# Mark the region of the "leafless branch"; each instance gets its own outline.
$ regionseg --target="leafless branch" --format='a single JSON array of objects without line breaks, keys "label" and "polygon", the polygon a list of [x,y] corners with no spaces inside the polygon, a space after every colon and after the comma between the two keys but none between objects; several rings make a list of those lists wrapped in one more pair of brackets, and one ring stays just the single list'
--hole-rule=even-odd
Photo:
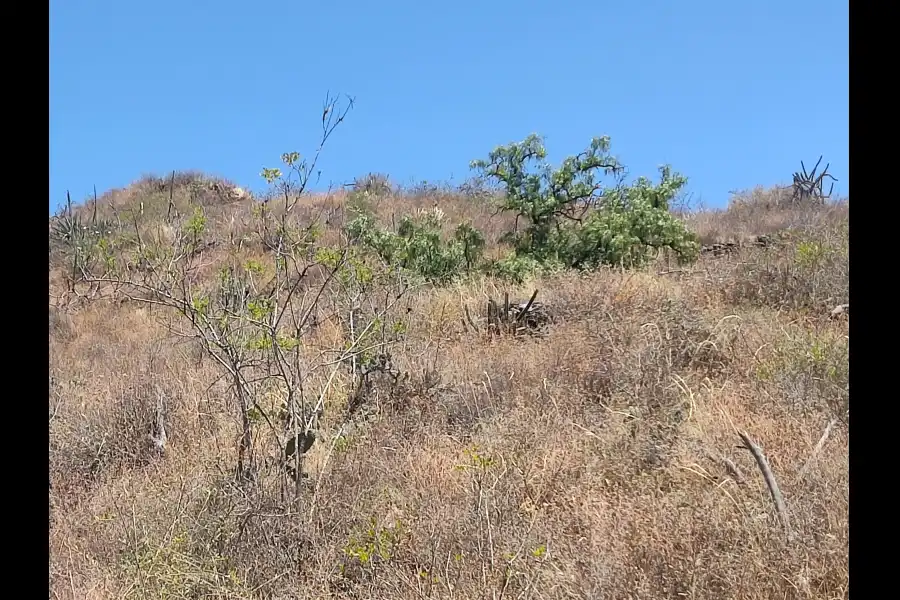
[{"label": "leafless branch", "polygon": [[798,477],[802,479],[805,475],[809,468],[813,463],[824,446],[833,428],[837,421],[837,418],[832,418],[827,425],[823,433],[814,448],[809,458],[800,471]]},{"label": "leafless branch", "polygon": [[792,536],[788,514],[785,502],[774,475],[765,456],[759,446],[746,433],[740,430],[739,435],[744,443],[744,447],[748,449],[753,455],[761,472],[775,504],[776,509],[790,540]]},{"label": "leafless branch", "polygon": [[[801,171],[793,173],[792,196],[791,201],[796,202],[813,201],[818,203],[822,203],[831,197],[834,185],[838,180],[828,173],[830,163],[826,164],[820,175],[816,176],[816,172],[822,160],[821,154],[811,172],[807,172],[805,165],[801,160]],[[824,193],[824,178],[831,178],[832,182],[828,194]]]}]

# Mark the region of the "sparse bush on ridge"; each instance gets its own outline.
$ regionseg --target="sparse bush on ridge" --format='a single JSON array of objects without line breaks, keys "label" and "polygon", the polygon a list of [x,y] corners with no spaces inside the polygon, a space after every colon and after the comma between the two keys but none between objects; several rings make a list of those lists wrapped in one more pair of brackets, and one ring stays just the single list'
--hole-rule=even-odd
[{"label": "sparse bush on ridge", "polygon": [[[499,147],[491,152],[487,160],[474,160],[471,165],[484,177],[500,183],[504,192],[497,208],[516,214],[516,229],[507,233],[506,240],[513,248],[513,253],[501,259],[478,265],[484,236],[467,224],[460,224],[450,241],[441,240],[439,230],[430,213],[418,222],[408,216],[402,218],[397,234],[378,227],[367,214],[360,214],[348,227],[351,237],[371,248],[386,261],[398,260],[400,265],[430,279],[448,280],[461,274],[463,264],[467,274],[480,265],[486,272],[522,281],[523,275],[569,268],[588,269],[602,265],[641,266],[664,249],[671,249],[680,262],[694,261],[700,251],[697,239],[669,209],[669,204],[688,180],[666,166],[660,168],[660,182],[655,185],[642,176],[630,186],[618,180],[612,187],[604,187],[597,179],[598,175],[617,176],[625,169],[617,159],[609,155],[609,138],[595,138],[588,149],[577,156],[567,158],[556,171],[542,161],[547,154],[539,137],[534,134],[522,142]],[[534,172],[528,170],[535,160],[539,164]],[[368,207],[355,204],[365,213]]]},{"label": "sparse bush on ridge", "polygon": [[[307,160],[295,152],[283,154],[281,167],[264,169],[270,193],[225,203],[208,196],[199,173],[152,178],[67,211],[51,221],[50,400],[50,590],[59,598],[433,598],[809,598],[845,597],[848,587],[848,513],[849,315],[829,318],[827,306],[849,302],[849,229],[846,205],[785,206],[764,197],[726,211],[671,215],[670,205],[686,179],[665,166],[658,181],[626,180],[604,137],[556,168],[546,165],[539,137],[502,147],[472,164],[480,176],[460,188],[400,188],[378,174],[358,179],[352,189],[318,196],[307,193],[323,143],[346,113],[333,103],[324,116],[322,141]],[[466,326],[468,313],[500,294],[527,298],[536,289],[554,318],[543,337],[493,335]],[[795,538],[783,534],[764,481],[734,429],[744,430],[763,447],[785,496]],[[766,246],[741,247],[721,258],[699,253],[698,239],[779,231]],[[656,259],[663,249],[681,262],[677,269]]]},{"label": "sparse bush on ridge", "polygon": [[352,185],[353,192],[364,194],[379,195],[389,194],[393,191],[393,187],[388,176],[381,174],[371,173],[362,178],[357,178]]}]

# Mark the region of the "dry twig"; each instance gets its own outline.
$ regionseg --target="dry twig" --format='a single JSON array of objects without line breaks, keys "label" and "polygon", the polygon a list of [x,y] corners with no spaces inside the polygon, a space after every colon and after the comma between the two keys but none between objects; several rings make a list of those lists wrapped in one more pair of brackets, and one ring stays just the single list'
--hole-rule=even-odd
[{"label": "dry twig", "polygon": [[799,472],[799,478],[803,479],[808,469],[813,463],[826,442],[833,428],[837,421],[837,418],[832,418],[829,422],[813,450],[810,457]]},{"label": "dry twig", "polygon": [[759,446],[743,431],[738,431],[739,434],[745,446],[753,455],[761,471],[767,486],[770,492],[789,539],[793,538],[790,526],[786,505],[782,494],[780,490],[766,458]]}]

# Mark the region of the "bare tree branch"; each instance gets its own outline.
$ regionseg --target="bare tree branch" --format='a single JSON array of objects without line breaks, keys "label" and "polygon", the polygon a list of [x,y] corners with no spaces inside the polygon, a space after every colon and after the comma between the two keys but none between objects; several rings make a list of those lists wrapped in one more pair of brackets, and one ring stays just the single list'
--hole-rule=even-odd
[{"label": "bare tree branch", "polygon": [[745,446],[753,455],[761,472],[775,504],[776,509],[790,540],[793,536],[790,526],[788,514],[785,502],[774,475],[765,456],[759,446],[746,433],[740,430],[739,434]]}]

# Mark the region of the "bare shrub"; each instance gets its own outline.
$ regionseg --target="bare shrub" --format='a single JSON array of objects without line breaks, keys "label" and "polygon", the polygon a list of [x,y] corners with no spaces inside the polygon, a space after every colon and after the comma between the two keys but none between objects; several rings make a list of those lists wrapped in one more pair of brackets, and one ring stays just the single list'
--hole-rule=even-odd
[{"label": "bare shrub", "polygon": [[73,389],[71,383],[57,391],[60,410],[55,414],[50,427],[50,477],[58,498],[86,492],[103,479],[118,474],[124,469],[134,469],[148,465],[163,454],[165,447],[158,442],[163,434],[167,437],[176,431],[183,436],[184,432],[174,421],[175,409],[180,401],[149,377],[144,376],[131,383],[126,383],[115,392],[110,405],[101,406],[91,403],[91,410],[86,412],[72,410],[73,397],[61,397],[70,394],[85,394],[86,390]]}]

